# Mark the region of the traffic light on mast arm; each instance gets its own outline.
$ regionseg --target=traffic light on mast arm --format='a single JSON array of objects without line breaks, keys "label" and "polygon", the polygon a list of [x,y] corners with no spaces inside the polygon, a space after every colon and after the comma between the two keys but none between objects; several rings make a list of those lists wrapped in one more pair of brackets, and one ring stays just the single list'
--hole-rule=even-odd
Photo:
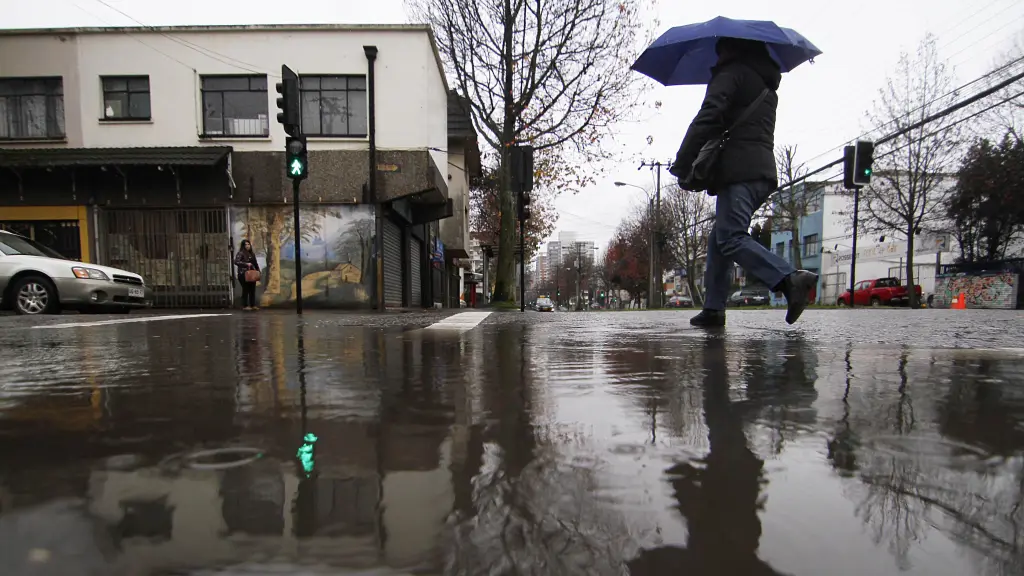
[{"label": "traffic light on mast arm", "polygon": [[291,136],[298,136],[300,132],[300,100],[299,79],[297,74],[285,65],[282,65],[282,82],[276,83],[276,91],[281,95],[275,100],[280,111],[277,115],[278,122],[282,124],[286,133]]},{"label": "traffic light on mast arm", "polygon": [[520,220],[525,221],[530,219],[531,217],[530,205],[532,200],[529,192],[520,192],[518,196],[518,205],[519,211],[518,215]]}]

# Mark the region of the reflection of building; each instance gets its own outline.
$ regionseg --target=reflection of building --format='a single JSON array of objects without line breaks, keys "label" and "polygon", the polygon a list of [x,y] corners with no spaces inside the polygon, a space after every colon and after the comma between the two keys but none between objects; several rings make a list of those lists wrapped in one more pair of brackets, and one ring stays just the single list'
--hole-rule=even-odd
[{"label": "reflection of building", "polygon": [[[283,169],[284,130],[275,120],[274,85],[280,78],[281,54],[290,54],[288,64],[301,73],[302,132],[309,138],[310,177],[302,185],[302,288],[312,305],[415,307],[450,301],[450,257],[433,267],[430,258],[442,234],[450,256],[457,258],[466,247],[466,178],[480,165],[471,122],[463,122],[449,132],[450,103],[459,99],[449,93],[430,29],[424,26],[287,25],[153,28],[90,28],[2,31],[0,39],[0,225],[31,235],[69,256],[129,269],[146,277],[160,306],[230,305],[236,285],[230,260],[243,234],[255,244],[265,265],[263,304],[286,304],[295,292],[295,251],[292,241],[292,191]],[[370,258],[378,239],[382,259]]]}]

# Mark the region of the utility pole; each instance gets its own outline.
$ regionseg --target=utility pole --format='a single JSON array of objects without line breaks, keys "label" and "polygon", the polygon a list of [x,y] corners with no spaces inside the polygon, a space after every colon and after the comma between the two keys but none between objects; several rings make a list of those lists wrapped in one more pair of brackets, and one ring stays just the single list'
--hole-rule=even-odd
[{"label": "utility pole", "polygon": [[661,168],[669,168],[672,164],[671,160],[665,162],[643,160],[637,170],[646,167],[655,171],[655,198],[653,202],[652,249],[651,253],[652,281],[653,290],[650,292],[648,307],[655,306],[661,308],[664,290],[661,277],[662,265],[660,261],[661,245],[663,241],[661,211]]}]

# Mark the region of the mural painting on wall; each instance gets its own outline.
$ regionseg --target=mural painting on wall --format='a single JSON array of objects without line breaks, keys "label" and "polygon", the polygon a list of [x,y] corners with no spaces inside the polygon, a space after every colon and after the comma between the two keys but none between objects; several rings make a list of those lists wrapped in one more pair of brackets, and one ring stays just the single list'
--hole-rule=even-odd
[{"label": "mural painting on wall", "polygon": [[[374,227],[374,214],[372,206],[315,206],[301,209],[300,216],[303,303],[312,306],[337,307],[358,307],[370,304],[372,273],[372,254]],[[257,290],[260,306],[270,307],[294,302],[296,290],[293,210],[292,206],[251,206],[232,209],[233,238],[236,246],[243,237],[250,240],[262,270],[263,279]]]},{"label": "mural painting on wall", "polygon": [[937,279],[934,307],[949,308],[953,298],[963,293],[968,308],[1007,309],[1014,309],[1017,303],[1019,284],[1017,274],[1009,272],[1003,272],[979,275],[940,275]]}]

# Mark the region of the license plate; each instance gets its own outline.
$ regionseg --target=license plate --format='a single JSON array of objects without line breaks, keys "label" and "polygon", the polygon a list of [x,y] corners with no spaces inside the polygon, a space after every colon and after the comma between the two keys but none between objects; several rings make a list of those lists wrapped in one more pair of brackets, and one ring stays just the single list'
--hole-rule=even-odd
[{"label": "license plate", "polygon": [[145,294],[144,289],[138,288],[129,288],[129,297],[134,298],[144,298]]}]

